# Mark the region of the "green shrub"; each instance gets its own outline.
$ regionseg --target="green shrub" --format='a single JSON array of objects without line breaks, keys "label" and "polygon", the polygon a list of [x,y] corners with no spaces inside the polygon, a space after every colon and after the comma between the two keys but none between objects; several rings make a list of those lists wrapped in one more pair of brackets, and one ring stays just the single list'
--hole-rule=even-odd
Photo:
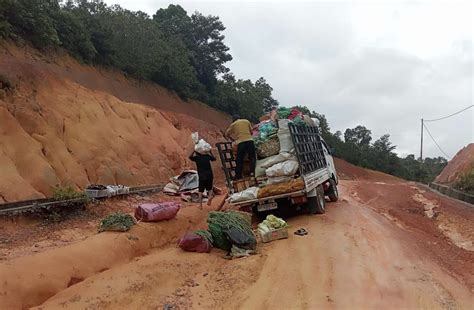
[{"label": "green shrub", "polygon": [[455,184],[455,188],[461,191],[469,193],[474,193],[474,167],[472,167],[468,172],[462,175],[459,181]]},{"label": "green shrub", "polygon": [[87,197],[84,192],[79,192],[75,190],[72,186],[60,186],[58,185],[53,188],[53,198],[56,200],[66,200],[80,198],[87,198]]}]

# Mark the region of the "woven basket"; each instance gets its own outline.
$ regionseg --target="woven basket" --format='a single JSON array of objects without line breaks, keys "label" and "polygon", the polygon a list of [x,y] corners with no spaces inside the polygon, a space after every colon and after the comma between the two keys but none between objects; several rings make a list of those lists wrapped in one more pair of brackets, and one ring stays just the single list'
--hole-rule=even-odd
[{"label": "woven basket", "polygon": [[272,135],[268,140],[263,143],[259,144],[256,148],[257,156],[261,159],[269,157],[278,154],[280,150],[280,143],[277,135]]}]

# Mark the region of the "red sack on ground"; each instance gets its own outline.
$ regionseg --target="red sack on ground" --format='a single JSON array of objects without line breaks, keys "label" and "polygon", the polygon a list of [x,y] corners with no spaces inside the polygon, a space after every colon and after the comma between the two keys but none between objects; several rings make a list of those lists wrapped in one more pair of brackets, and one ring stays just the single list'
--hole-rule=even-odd
[{"label": "red sack on ground", "polygon": [[140,221],[149,222],[153,222],[167,220],[171,219],[175,217],[180,208],[180,204],[176,202],[164,202],[160,203],[148,203],[139,205],[135,210],[135,218]]},{"label": "red sack on ground", "polygon": [[185,251],[192,252],[204,253],[208,253],[212,250],[212,246],[208,240],[204,237],[198,235],[194,233],[187,233],[180,239],[179,243],[179,247]]}]

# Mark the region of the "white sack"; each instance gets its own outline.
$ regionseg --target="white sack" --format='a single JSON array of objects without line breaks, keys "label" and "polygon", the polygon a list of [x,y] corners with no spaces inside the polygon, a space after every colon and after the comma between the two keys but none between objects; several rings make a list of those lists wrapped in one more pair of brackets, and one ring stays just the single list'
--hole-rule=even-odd
[{"label": "white sack", "polygon": [[291,181],[292,179],[293,181],[293,176],[279,176],[275,177],[269,177],[267,180],[267,185],[274,184],[282,183]]},{"label": "white sack", "polygon": [[293,160],[288,160],[274,165],[267,169],[266,170],[266,174],[268,177],[289,176],[293,175],[298,171],[299,165],[297,161]]},{"label": "white sack", "polygon": [[205,154],[210,152],[211,148],[211,145],[204,140],[202,139],[201,138],[195,146],[195,151],[201,154]]},{"label": "white sack", "polygon": [[258,187],[250,187],[243,191],[236,193],[232,194],[230,197],[230,202],[238,202],[250,200],[257,199],[257,197],[259,189]]},{"label": "white sack", "polygon": [[319,127],[320,123],[319,119],[315,118],[312,118],[313,122],[314,122],[314,126]]},{"label": "white sack", "polygon": [[264,168],[268,168],[278,163],[284,162],[284,161],[288,160],[292,160],[296,161],[297,160],[296,156],[290,153],[284,152],[281,153],[274,156],[269,157],[261,161],[266,161],[261,163],[261,167]]},{"label": "white sack", "polygon": [[292,159],[293,160],[297,160],[295,156],[293,154],[289,153],[282,153],[275,155],[259,160],[256,161],[255,177],[257,177],[264,176],[266,172],[264,171],[268,168],[278,163],[288,160]]},{"label": "white sack", "polygon": [[280,144],[280,153],[290,153],[294,152],[294,147],[288,125],[290,121],[291,120],[285,119],[283,119],[278,121],[278,127],[279,125],[278,133],[277,133]]},{"label": "white sack", "polygon": [[191,138],[196,145],[199,141],[199,136],[198,132],[195,132],[191,134]]}]

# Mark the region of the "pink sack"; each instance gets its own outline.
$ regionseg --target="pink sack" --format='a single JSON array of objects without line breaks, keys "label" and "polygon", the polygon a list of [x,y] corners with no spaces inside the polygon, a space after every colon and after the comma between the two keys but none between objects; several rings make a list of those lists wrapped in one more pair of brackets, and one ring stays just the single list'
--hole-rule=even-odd
[{"label": "pink sack", "polygon": [[167,220],[171,219],[175,217],[180,208],[180,204],[176,202],[163,202],[161,203],[148,203],[142,204],[136,208],[135,213],[135,218],[140,221],[149,222],[153,222]]},{"label": "pink sack", "polygon": [[185,251],[192,252],[204,253],[208,253],[212,250],[212,246],[206,238],[198,235],[194,233],[187,233],[180,239],[179,243],[179,247]]}]

